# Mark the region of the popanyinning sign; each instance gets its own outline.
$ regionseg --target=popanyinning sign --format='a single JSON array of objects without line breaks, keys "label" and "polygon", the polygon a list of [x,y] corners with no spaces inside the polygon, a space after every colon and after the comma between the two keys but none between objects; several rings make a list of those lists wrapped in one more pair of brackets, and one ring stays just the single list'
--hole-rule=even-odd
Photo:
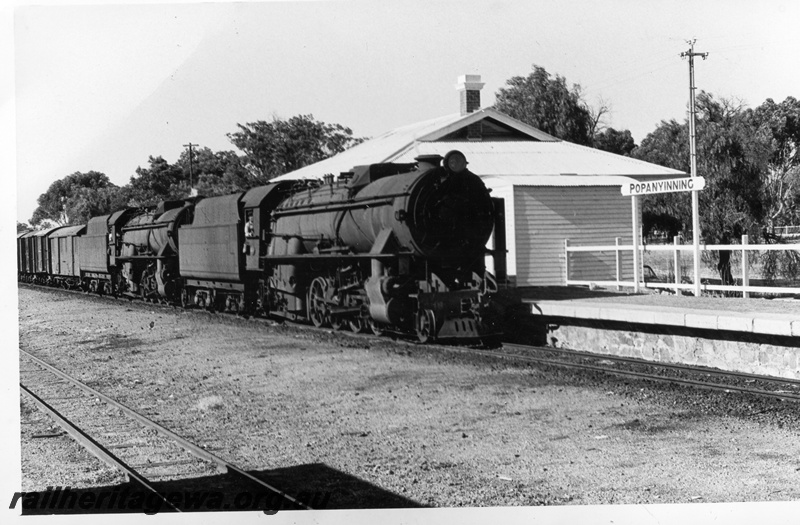
[{"label": "popanyinning sign", "polygon": [[689,177],[685,178],[653,181],[633,182],[621,185],[621,191],[622,195],[629,196],[662,193],[702,190],[705,186],[705,179],[702,177]]}]

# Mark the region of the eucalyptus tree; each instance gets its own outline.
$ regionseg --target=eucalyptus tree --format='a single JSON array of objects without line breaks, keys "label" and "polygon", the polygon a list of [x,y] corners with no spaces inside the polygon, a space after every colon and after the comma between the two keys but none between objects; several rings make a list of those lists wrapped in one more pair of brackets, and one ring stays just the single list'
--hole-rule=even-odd
[{"label": "eucalyptus tree", "polygon": [[275,117],[269,122],[261,120],[244,124],[237,124],[239,131],[227,135],[232,144],[244,153],[243,162],[260,183],[264,183],[280,175],[294,171],[342,152],[364,140],[354,137],[351,129],[339,124],[330,124],[315,120],[313,115],[296,115],[286,120]]}]

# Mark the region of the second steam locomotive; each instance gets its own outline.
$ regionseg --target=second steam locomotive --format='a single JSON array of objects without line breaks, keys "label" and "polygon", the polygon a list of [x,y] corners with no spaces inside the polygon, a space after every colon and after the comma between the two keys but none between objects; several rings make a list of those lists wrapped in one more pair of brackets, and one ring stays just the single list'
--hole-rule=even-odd
[{"label": "second steam locomotive", "polygon": [[144,299],[254,315],[265,315],[312,322],[316,326],[415,334],[421,342],[445,339],[482,339],[496,335],[489,311],[490,296],[497,291],[496,280],[485,268],[486,245],[494,225],[495,216],[492,199],[480,178],[469,171],[463,154],[453,150],[444,157],[425,154],[409,164],[377,164],[358,166],[336,178],[329,174],[323,181],[282,181],[225,196],[162,202],[157,208],[129,208],[91,219],[87,224],[24,234],[18,239],[20,276],[23,281],[82,288],[97,293],[136,296]]}]

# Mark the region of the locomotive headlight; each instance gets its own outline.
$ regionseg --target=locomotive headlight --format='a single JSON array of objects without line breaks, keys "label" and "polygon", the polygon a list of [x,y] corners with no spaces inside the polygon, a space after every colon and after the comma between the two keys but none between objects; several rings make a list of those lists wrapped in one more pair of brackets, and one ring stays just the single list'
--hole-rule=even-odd
[{"label": "locomotive headlight", "polygon": [[466,170],[467,165],[467,161],[463,153],[457,150],[452,150],[445,155],[444,160],[444,166],[449,172],[457,174]]}]

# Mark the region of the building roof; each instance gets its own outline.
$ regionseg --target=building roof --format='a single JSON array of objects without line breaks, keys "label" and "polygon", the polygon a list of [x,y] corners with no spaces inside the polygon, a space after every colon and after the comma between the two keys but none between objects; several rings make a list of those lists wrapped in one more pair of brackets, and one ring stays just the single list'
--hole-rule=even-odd
[{"label": "building roof", "polygon": [[553,187],[605,186],[620,186],[632,183],[638,183],[638,180],[624,176],[604,175],[529,175],[525,176],[486,176],[482,177],[486,185],[490,187],[524,186]]},{"label": "building roof", "polygon": [[[470,170],[480,176],[558,176],[562,175],[652,177],[678,177],[686,174],[679,171],[631,158],[567,142],[556,138],[493,109],[487,108],[464,115],[454,114],[397,128],[362,143],[335,156],[278,177],[274,180],[320,179],[327,174],[337,174],[351,170],[354,166],[388,162],[413,162],[415,157],[425,154],[444,154],[453,149],[461,151],[467,158]],[[459,131],[481,120],[485,131],[483,140],[475,141],[464,140]]]},{"label": "building roof", "polygon": [[631,158],[564,141],[550,142],[464,142],[419,143],[415,149],[398,158],[398,162],[410,162],[419,154],[445,153],[453,148],[461,151],[467,159],[470,171],[481,176],[539,177],[544,176],[598,176],[647,177],[651,176],[668,177],[682,176],[682,172]]}]

